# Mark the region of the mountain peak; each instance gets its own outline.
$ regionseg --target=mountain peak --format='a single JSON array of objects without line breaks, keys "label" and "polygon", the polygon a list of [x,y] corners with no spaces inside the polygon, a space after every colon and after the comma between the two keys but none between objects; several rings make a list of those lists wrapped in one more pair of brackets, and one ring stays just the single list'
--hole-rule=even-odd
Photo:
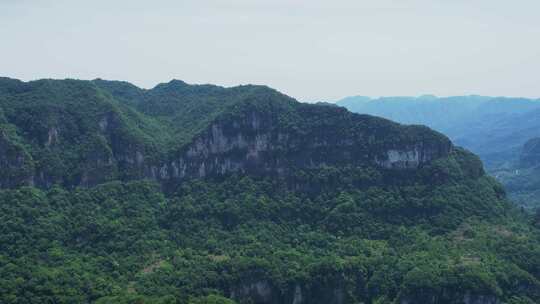
[{"label": "mountain peak", "polygon": [[177,79],[173,79],[171,80],[166,84],[173,86],[185,86],[190,85],[182,80]]},{"label": "mountain peak", "polygon": [[157,85],[152,89],[150,90],[174,90],[183,89],[190,86],[189,84],[181,80],[175,79],[173,79],[168,82],[164,83],[160,83]]}]

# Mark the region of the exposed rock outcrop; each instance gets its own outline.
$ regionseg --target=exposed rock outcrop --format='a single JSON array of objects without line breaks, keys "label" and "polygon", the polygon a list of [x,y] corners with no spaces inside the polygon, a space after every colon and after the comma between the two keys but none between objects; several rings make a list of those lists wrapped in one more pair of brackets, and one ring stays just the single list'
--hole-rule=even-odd
[{"label": "exposed rock outcrop", "polygon": [[416,145],[416,146],[399,150],[395,149],[391,149],[386,151],[386,159],[376,159],[375,162],[379,165],[385,168],[390,169],[415,169],[424,164],[428,163],[433,160],[441,156],[439,151],[431,147],[425,148],[422,142]]},{"label": "exposed rock outcrop", "polygon": [[245,116],[244,120],[215,122],[189,145],[180,152],[178,158],[162,165],[151,167],[149,178],[168,179],[200,178],[231,173],[241,173],[286,175],[289,171],[299,169],[312,169],[327,166],[373,166],[392,170],[416,169],[436,159],[447,156],[452,148],[449,142],[433,142],[420,140],[404,147],[366,147],[364,140],[351,137],[346,138],[329,135],[303,136],[281,129],[277,120],[252,112]]},{"label": "exposed rock outcrop", "polygon": [[19,145],[11,140],[8,136],[5,130],[0,130],[0,188],[9,188],[24,185],[34,185],[34,164],[30,155]]},{"label": "exposed rock outcrop", "polygon": [[446,291],[443,292],[444,300],[440,295],[432,294],[420,295],[417,297],[411,297],[403,298],[398,302],[401,304],[426,304],[449,303],[477,304],[500,304],[501,302],[496,296],[492,295],[473,294],[467,291],[464,295],[462,294],[452,294],[452,292]]},{"label": "exposed rock outcrop", "polygon": [[267,281],[264,280],[255,282],[243,284],[235,288],[231,293],[231,298],[236,299],[248,299],[255,303],[276,303],[279,298],[274,287]]},{"label": "exposed rock outcrop", "polygon": [[261,281],[246,282],[234,287],[230,293],[229,297],[241,303],[270,304],[342,304],[347,303],[348,299],[346,297],[345,291],[339,286],[339,282],[336,282],[336,286],[315,286],[307,287],[296,283],[292,283],[278,288],[270,282],[266,280],[259,280]]},{"label": "exposed rock outcrop", "polygon": [[[452,144],[446,137],[427,128],[419,126],[403,126],[384,119],[351,113],[342,108],[302,104],[289,97],[266,87],[250,86],[229,89],[210,86],[192,87],[178,81],[147,91],[141,90],[127,94],[116,94],[114,90],[108,95],[91,83],[80,81],[43,81],[19,84],[27,90],[23,95],[17,90],[0,104],[1,108],[11,109],[0,119],[14,130],[11,135],[3,134],[4,144],[0,154],[4,170],[11,170],[0,182],[0,188],[22,183],[46,188],[58,183],[66,187],[91,186],[114,180],[153,179],[168,185],[176,184],[186,179],[212,177],[234,173],[288,177],[293,172],[331,167],[338,168],[370,168],[382,171],[413,171],[422,168],[436,159],[447,157],[452,149]],[[11,141],[10,135],[20,139],[17,153],[13,154],[5,143]],[[24,167],[23,171],[15,174],[15,169]],[[224,97],[227,102],[216,102]],[[172,108],[173,115],[167,116]],[[36,166],[22,166],[23,163]],[[156,112],[153,107],[161,109]]]},{"label": "exposed rock outcrop", "polygon": [[[87,151],[82,156],[88,166],[81,167],[82,172],[77,185],[90,186],[109,180],[117,178],[128,180],[146,178],[170,183],[192,178],[201,178],[232,173],[267,174],[278,176],[285,176],[293,170],[320,168],[326,166],[370,166],[394,170],[414,170],[436,159],[447,156],[451,149],[451,144],[446,141],[426,141],[420,140],[400,146],[392,145],[367,146],[364,138],[344,137],[328,133],[301,134],[283,127],[275,117],[251,111],[236,120],[217,120],[168,160],[161,161],[149,160],[145,154],[144,147],[131,144],[126,145],[118,130],[120,123],[114,115],[110,114],[100,119],[97,126],[103,135],[89,141]],[[38,184],[47,187],[60,180],[45,169],[33,175],[39,175]],[[51,127],[44,147],[49,148],[56,145],[61,141],[59,128]],[[5,166],[18,167],[23,158],[10,160],[3,156]],[[0,153],[6,154],[5,148]]]}]

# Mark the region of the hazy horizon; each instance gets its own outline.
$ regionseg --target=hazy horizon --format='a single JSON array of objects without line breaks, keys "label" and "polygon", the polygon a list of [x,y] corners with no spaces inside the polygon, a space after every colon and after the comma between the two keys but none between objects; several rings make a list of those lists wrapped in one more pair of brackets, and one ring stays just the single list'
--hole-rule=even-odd
[{"label": "hazy horizon", "polygon": [[4,39],[0,51],[0,75],[25,80],[45,78],[107,79],[128,81],[140,87],[149,88],[172,79],[180,79],[189,83],[231,86],[251,83],[267,85],[302,101],[334,101],[347,96],[419,96],[429,94],[440,96],[475,95],[540,98],[540,88],[537,84],[537,72],[540,67],[540,20],[537,16],[540,2],[529,0],[516,2],[479,0],[472,3],[465,1],[321,1],[251,1],[244,0],[222,1],[189,1],[182,3],[171,1],[116,1],[112,3],[101,0],[88,3],[69,1],[6,0],[0,3],[0,33]]}]

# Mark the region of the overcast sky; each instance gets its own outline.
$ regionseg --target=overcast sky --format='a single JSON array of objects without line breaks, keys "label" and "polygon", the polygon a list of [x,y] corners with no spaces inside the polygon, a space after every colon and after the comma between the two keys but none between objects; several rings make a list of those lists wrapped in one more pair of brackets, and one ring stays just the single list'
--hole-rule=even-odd
[{"label": "overcast sky", "polygon": [[540,97],[540,0],[382,0],[364,1],[276,0],[268,1],[246,0],[143,1],[129,0],[68,0],[0,0],[0,75],[27,80],[42,78],[97,78],[125,80],[146,88],[176,78],[191,83],[212,83],[227,86],[251,83],[268,85],[302,101],[331,100],[350,95],[378,96],[435,94],[440,96],[470,94]]}]

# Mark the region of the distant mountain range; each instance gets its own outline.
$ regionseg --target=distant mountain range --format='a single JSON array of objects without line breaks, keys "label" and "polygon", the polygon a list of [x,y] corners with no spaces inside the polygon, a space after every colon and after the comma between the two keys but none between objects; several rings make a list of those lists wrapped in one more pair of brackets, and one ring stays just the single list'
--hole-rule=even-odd
[{"label": "distant mountain range", "polygon": [[[336,102],[337,105],[342,106],[353,112],[369,114],[386,118],[405,124],[421,124],[426,125],[449,136],[455,144],[466,148],[480,156],[489,172],[498,177],[505,176],[502,182],[514,184],[513,179],[532,178],[528,174],[524,177],[525,172],[536,172],[536,170],[523,170],[528,169],[520,160],[524,144],[534,138],[540,136],[540,99],[476,96],[478,95],[445,97],[441,98],[431,95],[426,95],[418,97],[391,97],[371,98],[363,96],[346,97]],[[540,196],[537,201],[540,205]]]}]

